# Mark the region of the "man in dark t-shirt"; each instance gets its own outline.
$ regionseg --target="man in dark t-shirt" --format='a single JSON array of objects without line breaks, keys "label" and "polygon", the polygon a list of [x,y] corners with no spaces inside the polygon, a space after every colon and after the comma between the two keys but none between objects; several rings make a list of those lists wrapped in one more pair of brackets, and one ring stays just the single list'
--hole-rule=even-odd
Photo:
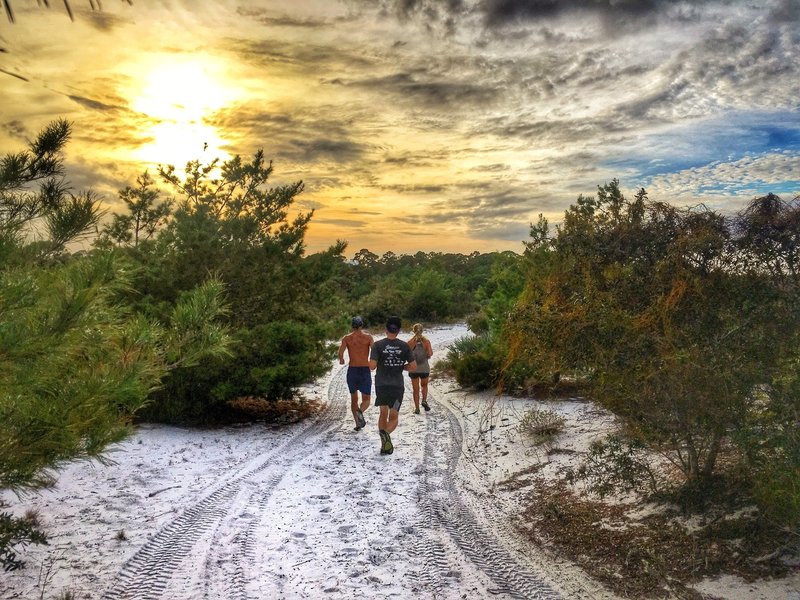
[{"label": "man in dark t-shirt", "polygon": [[402,402],[404,390],[404,370],[415,370],[415,364],[411,350],[406,342],[397,338],[401,328],[401,318],[393,316],[387,320],[386,329],[387,337],[374,343],[370,353],[370,369],[376,370],[375,381],[375,406],[380,408],[378,424],[382,444],[380,454],[393,454],[393,446],[390,435],[398,426],[399,410]]}]

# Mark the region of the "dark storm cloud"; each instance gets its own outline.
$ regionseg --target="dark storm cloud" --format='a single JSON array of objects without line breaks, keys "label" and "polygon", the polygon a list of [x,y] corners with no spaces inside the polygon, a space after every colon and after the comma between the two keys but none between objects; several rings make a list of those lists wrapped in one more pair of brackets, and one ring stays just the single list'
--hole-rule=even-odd
[{"label": "dark storm cloud", "polygon": [[68,174],[68,181],[71,189],[75,192],[79,191],[92,190],[101,194],[103,202],[107,204],[115,201],[118,197],[118,191],[129,184],[133,184],[133,181],[125,181],[124,176],[120,173],[118,163],[89,161],[81,157],[72,158],[68,148],[65,169]]},{"label": "dark storm cloud", "polygon": [[425,167],[432,166],[437,163],[431,160],[426,156],[420,156],[416,154],[405,153],[401,155],[393,155],[385,157],[382,162],[393,167]]}]

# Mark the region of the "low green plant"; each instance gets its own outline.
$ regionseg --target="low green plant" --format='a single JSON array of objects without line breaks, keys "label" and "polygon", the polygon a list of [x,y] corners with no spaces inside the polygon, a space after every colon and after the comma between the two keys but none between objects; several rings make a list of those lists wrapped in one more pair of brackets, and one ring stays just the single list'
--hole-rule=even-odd
[{"label": "low green plant", "polygon": [[[7,512],[0,512],[0,566],[5,571],[17,570],[24,567],[25,563],[17,557],[17,552],[23,549],[30,544],[48,544],[45,534],[38,529],[38,525],[34,520],[26,518],[17,518]],[[7,506],[0,502],[0,508]]]},{"label": "low green plant", "polygon": [[611,435],[603,439],[594,441],[591,445],[585,461],[575,469],[567,469],[566,480],[571,483],[582,482],[586,485],[587,491],[602,498],[608,495],[620,492],[657,493],[661,487],[657,472],[651,464],[646,452],[646,447],[640,440],[616,435]]},{"label": "low green plant", "polygon": [[524,414],[517,427],[520,432],[530,435],[539,443],[548,442],[564,430],[565,421],[563,417],[549,409],[544,409],[534,406]]}]

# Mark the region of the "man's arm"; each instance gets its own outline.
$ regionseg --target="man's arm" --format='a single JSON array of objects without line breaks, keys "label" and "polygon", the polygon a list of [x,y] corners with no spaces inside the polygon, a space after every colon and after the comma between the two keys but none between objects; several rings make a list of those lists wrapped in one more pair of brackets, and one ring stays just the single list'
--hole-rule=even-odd
[{"label": "man's arm", "polygon": [[342,339],[338,352],[339,363],[341,364],[345,364],[344,358],[344,354],[346,346],[346,342],[344,337]]},{"label": "man's arm", "polygon": [[377,364],[378,354],[374,345],[371,345],[370,349],[369,364],[370,370],[373,371],[377,368]]},{"label": "man's arm", "polygon": [[406,370],[410,372],[415,371],[416,369],[416,361],[412,360],[406,364],[404,368]]}]

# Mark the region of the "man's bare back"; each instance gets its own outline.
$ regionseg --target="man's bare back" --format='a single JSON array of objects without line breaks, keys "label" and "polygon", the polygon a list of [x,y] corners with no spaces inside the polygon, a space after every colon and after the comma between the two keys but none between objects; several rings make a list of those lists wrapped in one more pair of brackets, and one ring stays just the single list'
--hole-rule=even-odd
[{"label": "man's bare back", "polygon": [[354,367],[369,367],[369,354],[373,339],[371,335],[358,329],[342,338],[342,340],[339,351],[340,364],[344,362],[344,350],[347,349],[349,356],[349,366]]}]

